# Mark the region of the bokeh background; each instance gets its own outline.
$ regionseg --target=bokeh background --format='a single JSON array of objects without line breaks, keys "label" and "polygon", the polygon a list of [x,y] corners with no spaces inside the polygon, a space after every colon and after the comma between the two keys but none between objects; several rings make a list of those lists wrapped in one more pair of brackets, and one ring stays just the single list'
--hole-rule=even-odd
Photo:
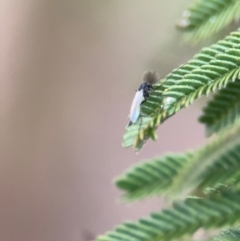
[{"label": "bokeh background", "polygon": [[140,83],[140,77],[145,70],[154,69],[163,75],[192,57],[200,47],[194,48],[182,42],[181,35],[173,26],[190,0],[133,0],[129,1],[117,0],[1,0],[1,71],[0,106],[1,110],[0,169],[0,241],[88,241],[126,220],[134,220],[164,206],[164,200],[158,198],[128,205],[119,203],[118,199],[122,193],[113,186],[113,178],[122,173],[127,167],[145,159],[149,159],[167,152],[176,152],[197,147],[204,142],[204,128],[196,121],[201,112],[202,103],[198,101],[194,106],[182,111],[161,126],[158,131],[159,138],[157,142],[149,141],[140,153],[136,155],[131,149],[123,149],[121,146],[124,129],[128,122],[127,117],[134,94]]}]

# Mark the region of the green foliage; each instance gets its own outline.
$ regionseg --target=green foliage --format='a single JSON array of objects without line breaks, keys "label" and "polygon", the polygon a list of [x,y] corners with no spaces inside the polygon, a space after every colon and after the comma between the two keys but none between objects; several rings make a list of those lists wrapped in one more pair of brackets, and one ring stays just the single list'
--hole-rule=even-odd
[{"label": "green foliage", "polygon": [[199,118],[200,122],[204,123],[206,126],[207,137],[222,130],[225,128],[230,126],[237,121],[240,115],[240,79],[238,79],[234,82],[231,82],[227,84],[226,88],[220,90],[208,104],[203,111],[203,115]]},{"label": "green foliage", "polygon": [[240,17],[240,0],[199,0],[194,2],[188,9],[183,12],[182,17],[178,23],[177,26],[181,29],[185,31],[185,40],[190,41],[194,43],[197,43],[217,33],[228,25],[233,21],[238,21]]},{"label": "green foliage", "polygon": [[[239,122],[229,130],[227,130],[220,136],[208,144],[196,151],[195,154],[189,163],[189,165],[187,165],[180,171],[178,176],[174,179],[174,183],[168,191],[174,194],[188,194],[193,192],[198,189],[202,189],[208,186],[216,186],[220,182],[224,184],[234,184],[239,178],[240,171],[238,172],[240,165],[240,122]],[[220,176],[222,172],[224,175]],[[185,181],[187,176],[187,182]]]},{"label": "green foliage", "polygon": [[[128,147],[133,146],[136,150],[140,150],[146,141],[150,138],[157,140],[156,130],[158,126],[182,109],[192,104],[194,100],[204,95],[215,94],[212,100],[208,102],[199,120],[206,125],[206,131],[208,135],[217,134],[208,143],[194,151],[178,154],[170,154],[137,164],[116,179],[116,185],[124,192],[123,197],[125,201],[133,201],[160,194],[174,199],[179,195],[185,201],[174,201],[171,208],[163,210],[157,213],[153,213],[147,218],[141,219],[137,222],[128,222],[116,227],[115,231],[109,232],[96,239],[100,241],[150,241],[193,240],[193,234],[200,229],[206,231],[210,229],[216,229],[226,226],[232,226],[240,222],[240,94],[240,30],[233,33],[209,47],[203,48],[194,58],[170,73],[156,85],[145,103],[141,105],[141,117],[137,122],[125,130],[123,146]],[[233,20],[237,20],[240,15],[240,0],[199,0],[185,12],[181,23],[183,28],[188,31],[187,38],[196,41],[200,41],[223,28]],[[233,241],[240,240],[240,229],[230,229],[222,232],[210,241]],[[192,196],[186,198],[187,194]]]},{"label": "green foliage", "polygon": [[[206,187],[216,187],[221,183],[225,185],[233,185],[239,188],[240,176],[240,124],[239,122],[230,129],[224,132],[221,137],[212,141],[194,152],[183,154],[178,154],[167,155],[161,158],[156,158],[150,161],[144,162],[136,165],[130,169],[116,180],[116,185],[125,192],[123,197],[129,201],[145,198],[154,195],[164,194],[168,196],[172,194],[180,193],[187,190],[188,194],[199,192],[203,193]],[[186,183],[186,176],[188,181]]]},{"label": "green foliage", "polygon": [[[160,124],[183,108],[189,106],[196,99],[204,95],[208,95],[227,86],[228,82],[232,82],[239,78],[240,72],[240,31],[232,33],[223,40],[207,48],[203,48],[202,51],[186,64],[166,76],[165,82],[162,87],[151,92],[149,99],[142,105],[141,111],[141,115],[146,117],[140,118],[137,123],[127,128],[123,145],[125,147],[133,146],[135,149],[139,150],[148,138],[157,139],[155,131]],[[171,100],[170,104],[166,103]]]},{"label": "green foliage", "polygon": [[123,175],[117,178],[116,185],[121,189],[125,191],[124,199],[131,201],[138,199],[142,199],[154,195],[158,195],[162,193],[168,189],[172,184],[174,179],[179,173],[179,172],[184,166],[192,157],[191,153],[188,153],[184,155],[176,155],[178,154],[171,155],[167,155],[161,158],[156,158],[151,161],[148,161],[138,164],[130,169]]},{"label": "green foliage", "polygon": [[164,210],[158,213],[152,213],[149,218],[141,219],[137,222],[127,222],[120,226],[116,227],[115,231],[106,233],[106,235],[97,237],[97,240],[102,241],[169,241],[177,238],[184,237],[192,234],[200,228],[203,227],[207,229],[223,227],[223,226],[231,224],[231,225],[240,220],[240,192],[225,192],[220,195],[211,196],[210,198],[206,198],[188,197],[185,201],[173,203],[173,208]]},{"label": "green foliage", "polygon": [[239,241],[240,239],[240,228],[236,228],[232,229],[224,230],[220,233],[220,235],[210,240],[213,241]]}]

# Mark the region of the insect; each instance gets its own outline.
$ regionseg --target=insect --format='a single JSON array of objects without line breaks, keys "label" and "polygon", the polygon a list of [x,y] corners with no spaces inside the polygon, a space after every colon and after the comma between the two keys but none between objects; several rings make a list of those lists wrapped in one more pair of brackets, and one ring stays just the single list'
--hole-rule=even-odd
[{"label": "insect", "polygon": [[[167,75],[160,77],[156,71],[146,71],[143,75],[142,79],[143,81],[138,90],[137,90],[131,106],[130,113],[130,121],[128,125],[128,127],[137,122],[138,119],[140,114],[141,104],[142,104],[147,100],[149,96],[149,92],[154,89],[152,85],[156,83],[163,77]],[[166,109],[170,108],[172,104],[176,101],[176,98],[172,97],[166,97],[165,99],[164,97],[162,108]],[[188,64],[186,63],[182,65],[181,65],[172,72],[171,76],[178,70],[182,67],[183,67]],[[159,85],[155,90],[157,89],[164,84],[167,79]]]},{"label": "insect", "polygon": [[152,89],[153,91],[153,84],[154,84],[159,80],[159,76],[157,72],[155,71],[146,71],[143,75],[142,79],[143,81],[138,90],[137,90],[131,106],[130,113],[130,121],[128,125],[129,126],[130,126],[138,120],[140,113],[141,104],[142,104],[146,101],[149,96],[149,93]]}]

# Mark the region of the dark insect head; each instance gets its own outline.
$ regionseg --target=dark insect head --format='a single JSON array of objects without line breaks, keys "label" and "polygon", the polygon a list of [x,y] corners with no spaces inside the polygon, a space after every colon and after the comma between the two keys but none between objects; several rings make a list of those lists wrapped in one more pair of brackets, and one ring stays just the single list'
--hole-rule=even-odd
[{"label": "dark insect head", "polygon": [[141,84],[138,90],[139,91],[143,90],[143,95],[145,99],[145,102],[148,97],[149,97],[149,93],[152,89],[153,91],[153,84],[154,84],[158,82],[160,77],[159,76],[157,72],[155,71],[147,71],[145,72],[144,73],[142,77],[143,83],[144,84]]}]

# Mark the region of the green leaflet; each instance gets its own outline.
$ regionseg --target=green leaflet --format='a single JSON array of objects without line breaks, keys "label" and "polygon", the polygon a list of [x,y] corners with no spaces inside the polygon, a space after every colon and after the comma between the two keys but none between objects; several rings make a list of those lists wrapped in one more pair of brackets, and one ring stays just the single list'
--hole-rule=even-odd
[{"label": "green leaflet", "polygon": [[163,193],[172,185],[174,179],[179,173],[179,172],[190,159],[191,161],[192,153],[187,153],[185,154],[169,154],[164,156],[160,158],[156,158],[150,161],[146,161],[138,164],[134,166],[121,176],[117,178],[115,182],[117,186],[126,192],[123,196],[124,200],[132,201]]},{"label": "green leaflet", "polygon": [[228,84],[225,88],[220,90],[208,104],[203,110],[203,115],[199,119],[200,122],[206,125],[206,129],[207,137],[222,130],[227,127],[228,127],[237,121],[240,115],[240,79],[237,79],[238,75],[232,80],[236,79],[236,81]]},{"label": "green leaflet", "polygon": [[[219,187],[224,186],[232,187],[234,189],[239,190],[240,186],[240,140],[237,140],[237,136],[233,136],[235,137],[231,137],[230,143],[227,143],[227,147],[225,147],[226,143],[224,141],[219,143],[220,145],[215,145],[215,153],[212,154],[208,160],[211,159],[203,172],[197,175],[195,179],[198,185],[194,190],[200,190],[201,192],[205,192],[206,188],[210,187],[219,189]],[[217,149],[221,148],[225,150],[224,154],[221,151],[219,156]],[[237,131],[236,135],[240,135],[240,130],[235,130]]]},{"label": "green leaflet", "polygon": [[[193,101],[203,95],[207,95],[223,88],[230,82],[234,81],[239,78],[240,70],[240,58],[239,54],[240,46],[240,32],[238,31],[232,33],[223,40],[219,41],[207,48],[203,48],[202,51],[186,64],[166,76],[165,80],[167,80],[160,89],[158,89],[150,94],[150,98],[144,103],[141,109],[141,115],[145,117],[143,126],[141,123],[141,117],[137,123],[126,129],[123,145],[125,147],[133,146],[137,150],[141,149],[148,138],[156,139],[156,135],[155,132],[158,126],[168,118],[176,113],[181,109],[188,106],[193,103]],[[172,97],[173,102],[170,106],[166,107],[163,102]]]},{"label": "green leaflet", "polygon": [[239,20],[240,16],[240,0],[199,0],[195,1],[193,5],[183,12],[182,17],[178,23],[177,26],[185,32],[184,36],[185,40],[190,41],[196,44],[197,43],[206,39],[215,34],[224,28],[228,25],[233,21]]},{"label": "green leaflet", "polygon": [[239,241],[240,239],[240,228],[230,228],[232,229],[227,229],[220,232],[220,236],[219,234],[218,236],[211,239],[211,241]]},{"label": "green leaflet", "polygon": [[[237,122],[231,129],[227,130],[218,137],[208,144],[196,151],[193,157],[184,168],[180,171],[178,176],[174,179],[174,183],[168,190],[173,196],[177,195],[188,194],[193,192],[197,189],[202,189],[208,186],[216,186],[220,182],[224,184],[234,184],[237,180],[239,183],[240,171],[240,137],[240,122]],[[185,181],[187,176],[187,182]]]},{"label": "green leaflet", "polygon": [[164,210],[157,213],[152,213],[149,218],[141,219],[137,222],[127,222],[122,225],[116,227],[115,230],[97,238],[98,241],[168,241],[188,235],[192,234],[201,227],[208,229],[222,227],[228,224],[232,224],[240,220],[240,192],[225,192],[218,196],[213,196],[208,199],[192,197],[187,198],[185,201],[180,202],[176,202],[173,204],[173,208]]}]

